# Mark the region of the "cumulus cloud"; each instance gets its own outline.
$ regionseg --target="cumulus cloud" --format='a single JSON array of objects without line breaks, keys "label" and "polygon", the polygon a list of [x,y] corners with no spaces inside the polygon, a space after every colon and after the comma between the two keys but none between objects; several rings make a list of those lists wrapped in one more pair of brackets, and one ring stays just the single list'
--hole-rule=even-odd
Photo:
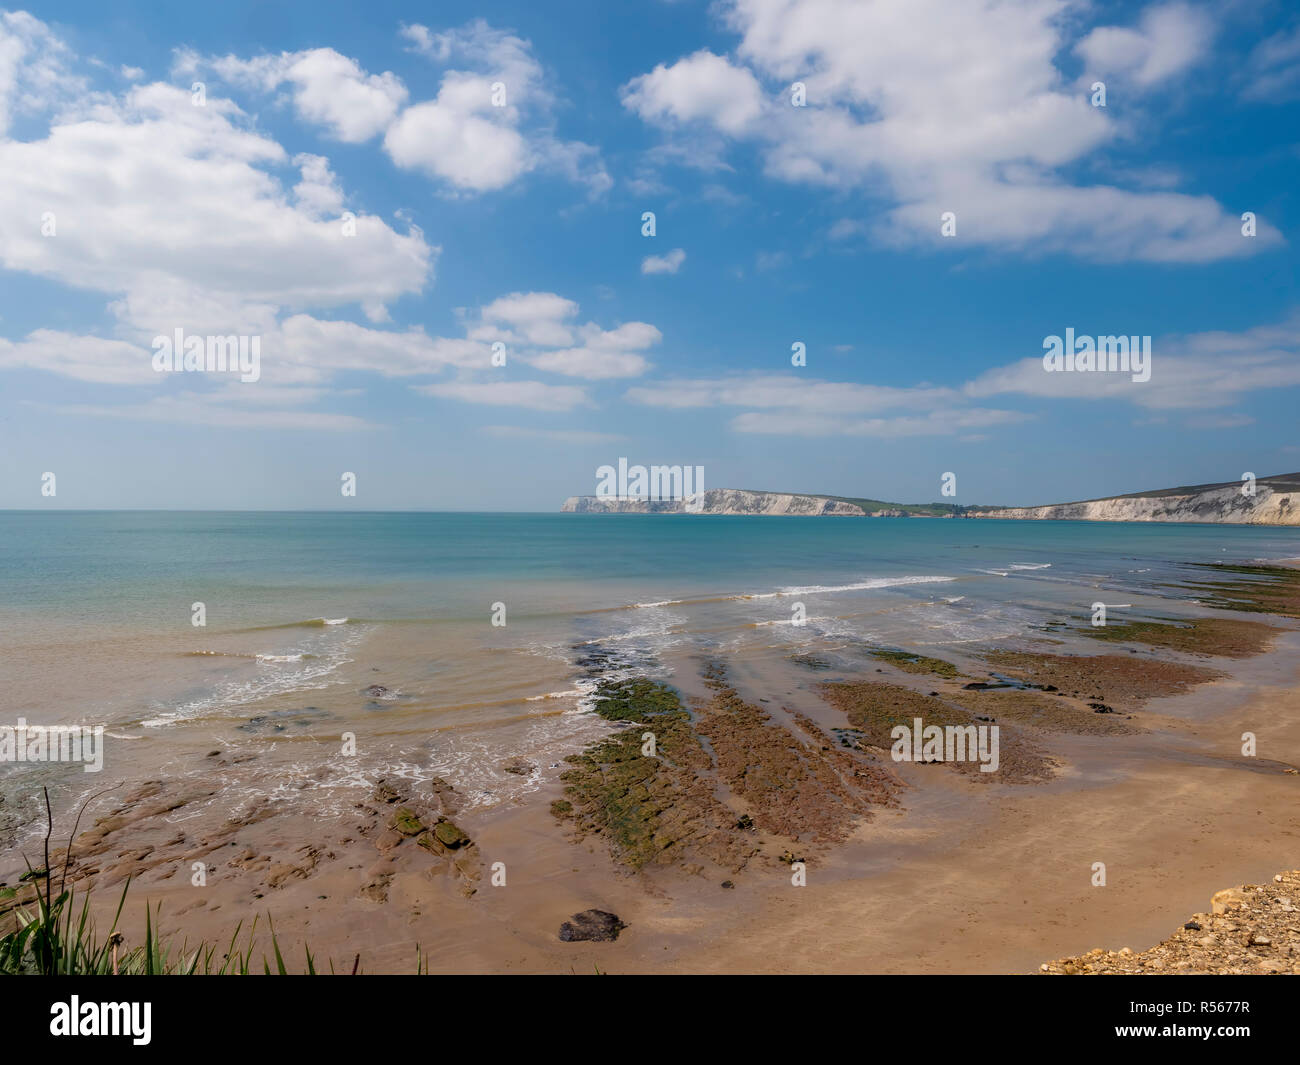
[{"label": "cumulus cloud", "polygon": [[726,59],[707,50],[701,50],[668,66],[660,64],[650,73],[633,79],[620,91],[623,104],[647,120],[661,122],[668,119],[684,122],[706,119],[728,133],[740,133],[758,119],[763,110],[763,90],[757,78],[747,69],[733,65]]},{"label": "cumulus cloud", "polygon": [[[757,145],[767,175],[783,181],[872,194],[894,205],[862,227],[886,242],[940,246],[940,217],[949,210],[958,216],[956,244],[1057,252],[1100,260],[1201,261],[1247,255],[1281,237],[1266,224],[1252,241],[1241,237],[1239,220],[1209,197],[1070,182],[1068,169],[1102,151],[1122,131],[1055,64],[1069,44],[1070,4],[1057,0],[725,0],[720,12],[739,40],[730,58],[699,51],[633,79],[623,87],[623,105],[648,120],[688,138],[703,124],[718,136]],[[1142,85],[1167,81],[1203,56],[1211,37],[1212,23],[1200,9],[1176,2],[1150,8],[1133,29],[1104,26],[1076,43],[1083,56]],[[803,84],[807,106],[792,106],[793,83]],[[853,235],[852,219],[837,225],[836,238]]]},{"label": "cumulus cloud", "polygon": [[[132,87],[122,98],[94,99],[79,111],[64,110],[44,137],[27,141],[0,139],[0,173],[4,173],[6,194],[0,206],[0,265],[108,295],[124,328],[149,336],[181,326],[193,332],[254,332],[267,326],[277,310],[364,305],[374,310],[406,293],[417,292],[429,281],[437,252],[415,228],[401,234],[376,217],[357,211],[354,236],[346,236],[335,214],[343,196],[325,160],[313,155],[297,157],[301,181],[290,197],[275,172],[290,162],[280,144],[250,129],[235,104],[210,96],[205,107],[192,106],[190,93],[160,84]],[[45,235],[31,220],[49,218],[55,235]]]},{"label": "cumulus cloud", "polygon": [[[579,305],[554,293],[512,293],[486,304],[459,337],[431,336],[423,328],[381,329],[347,319],[357,309],[374,323],[388,320],[387,303],[428,286],[439,250],[412,224],[403,233],[352,203],[325,155],[287,152],[230,100],[210,91],[200,107],[186,90],[154,82],[70,100],[52,95],[43,102],[55,114],[46,131],[24,141],[0,134],[0,167],[6,195],[0,201],[0,266],[103,296],[115,336],[43,328],[0,342],[0,370],[40,370],[89,383],[151,388],[163,394],[81,413],[225,425],[357,428],[364,422],[302,409],[328,396],[342,374],[362,372],[390,378],[456,378],[424,387],[425,394],[474,403],[566,410],[589,401],[583,387],[524,381],[474,380],[473,374],[493,374],[491,340],[501,336],[512,344],[512,363],[590,379],[636,376],[649,366],[641,353],[661,338],[657,328],[633,321],[608,329],[576,319]],[[391,75],[371,76],[337,53],[321,49],[250,61],[218,60],[226,77],[269,88],[288,83],[296,112],[346,140],[357,140],[387,124],[406,93]],[[256,387],[217,375],[175,377],[152,370],[153,337],[257,336],[262,371]],[[37,107],[33,89],[47,79],[32,48],[72,65],[77,61],[42,23],[25,16],[0,19],[0,99],[5,113]],[[477,57],[479,48],[529,64],[526,44],[477,28],[445,45]],[[176,69],[199,69],[205,60],[182,52]]]},{"label": "cumulus cloud", "polygon": [[546,372],[595,380],[641,376],[651,365],[641,353],[663,339],[660,330],[645,322],[631,321],[608,330],[593,322],[577,325],[578,304],[551,292],[518,292],[496,299],[479,310],[477,319],[467,324],[467,336],[482,343],[503,342],[511,349],[511,356]]},{"label": "cumulus cloud", "polygon": [[203,57],[191,51],[179,51],[174,67],[180,73],[210,69],[235,88],[271,93],[285,86],[296,116],[346,143],[362,143],[381,135],[383,150],[399,168],[421,172],[457,193],[482,193],[503,189],[533,171],[554,173],[587,187],[591,195],[599,195],[613,185],[596,148],[581,142],[562,140],[556,134],[553,114],[557,102],[542,65],[533,54],[531,42],[477,19],[455,30],[435,32],[422,25],[405,25],[399,31],[409,50],[445,68],[433,99],[410,101],[408,87],[393,72],[369,73],[355,59],[330,48],[250,56]]},{"label": "cumulus cloud", "polygon": [[405,26],[402,32],[414,51],[439,64],[464,64],[445,71],[436,98],[410,106],[389,128],[384,139],[385,150],[399,167],[422,171],[462,191],[481,192],[503,188],[534,169],[551,170],[586,184],[593,195],[605,192],[612,184],[595,148],[580,142],[560,140],[555,134],[552,115],[555,99],[529,41],[476,20],[457,30],[436,33],[421,25]]},{"label": "cumulus cloud", "polygon": [[350,143],[365,142],[388,127],[407,98],[407,89],[398,77],[390,72],[374,75],[367,74],[356,61],[330,48],[318,48],[312,50],[242,59],[232,55],[212,60],[211,66],[219,74],[233,84],[273,91],[286,83],[290,86],[294,109],[301,119],[324,127],[336,139]]}]

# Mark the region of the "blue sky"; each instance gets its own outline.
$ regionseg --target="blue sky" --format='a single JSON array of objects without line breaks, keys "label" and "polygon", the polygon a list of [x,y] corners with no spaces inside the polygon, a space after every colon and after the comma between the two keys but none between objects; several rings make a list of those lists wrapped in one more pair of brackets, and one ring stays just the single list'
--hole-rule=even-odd
[{"label": "blue sky", "polygon": [[[567,495],[594,492],[597,466],[618,462],[704,465],[706,486],[808,491],[916,502],[938,500],[941,473],[957,473],[957,502],[1032,504],[1299,469],[1300,309],[1295,231],[1300,218],[1300,15],[1285,3],[1082,4],[1052,0],[744,0],[707,4],[686,0],[593,8],[590,4],[36,4],[0,19],[0,506],[555,510]],[[1151,381],[1110,373],[1046,373],[1043,338],[1066,331],[1154,337]],[[153,339],[184,334],[259,337],[260,379],[153,370]],[[358,474],[357,498],[339,497],[342,472]],[[57,474],[57,497],[41,497],[43,473]],[[807,365],[791,366],[793,342],[807,345]],[[945,211],[955,212],[956,235],[940,235]],[[644,211],[655,212],[656,235],[642,236]]]}]

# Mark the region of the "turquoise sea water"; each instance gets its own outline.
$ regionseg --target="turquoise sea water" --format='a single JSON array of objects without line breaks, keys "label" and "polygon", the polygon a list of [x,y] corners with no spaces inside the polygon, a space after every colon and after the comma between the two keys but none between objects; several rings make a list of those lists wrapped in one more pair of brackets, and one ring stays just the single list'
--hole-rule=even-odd
[{"label": "turquoise sea water", "polygon": [[[298,774],[333,782],[365,776],[353,766],[329,778],[303,743],[364,728],[369,774],[451,775],[486,803],[541,779],[500,776],[501,757],[520,753],[550,765],[589,733],[587,699],[600,676],[631,672],[673,678],[709,654],[765,656],[782,662],[800,650],[859,657],[870,645],[951,652],[1025,636],[1054,621],[1086,619],[1095,601],[1107,602],[1113,618],[1196,614],[1196,603],[1173,583],[1205,575],[1194,563],[1300,557],[1300,528],[924,519],[789,518],[638,515],[371,513],[4,512],[0,514],[0,721],[104,723],[114,737],[109,766],[123,772],[179,770],[196,749],[253,750],[276,771],[247,787],[280,788]],[[195,602],[204,604],[206,625],[192,625]]]},{"label": "turquoise sea water", "polygon": [[297,620],[314,615],[433,618],[468,621],[486,614],[486,602],[511,598],[525,612],[608,607],[694,596],[759,594],[794,587],[834,586],[910,576],[941,575],[965,582],[1015,567],[1050,567],[1056,580],[1107,578],[1135,588],[1167,578],[1169,563],[1287,557],[1300,553],[1300,529],[1225,526],[903,519],[701,517],[695,516],[388,513],[0,512],[0,619],[9,627],[58,617],[96,625],[171,629],[178,621],[176,604],[198,599],[229,626]]}]

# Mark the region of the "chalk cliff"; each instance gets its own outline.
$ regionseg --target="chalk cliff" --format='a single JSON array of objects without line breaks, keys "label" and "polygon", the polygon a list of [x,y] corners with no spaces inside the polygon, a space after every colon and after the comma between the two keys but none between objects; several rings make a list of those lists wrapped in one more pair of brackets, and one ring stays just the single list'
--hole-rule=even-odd
[{"label": "chalk cliff", "polygon": [[964,517],[1040,520],[1133,521],[1286,525],[1300,525],[1300,473],[1261,478],[1256,481],[1254,495],[1244,495],[1241,481],[1183,487],[1079,502],[1020,508],[972,508],[964,512]]},{"label": "chalk cliff", "polygon": [[688,512],[682,501],[656,501],[608,499],[591,496],[574,496],[566,500],[561,509],[565,512],[588,513],[689,513],[747,515],[824,516],[866,516],[863,508],[854,504],[817,496],[728,489],[705,490],[702,506]]},{"label": "chalk cliff", "polygon": [[605,499],[594,496],[573,496],[560,508],[567,513],[700,513],[704,514],[889,517],[946,517],[1044,520],[1128,521],[1300,525],[1300,473],[1258,478],[1252,495],[1243,494],[1241,481],[1181,487],[1077,502],[1018,508],[888,503],[863,499],[864,506],[844,498],[730,489],[705,490],[703,505],[688,512],[683,502]]}]

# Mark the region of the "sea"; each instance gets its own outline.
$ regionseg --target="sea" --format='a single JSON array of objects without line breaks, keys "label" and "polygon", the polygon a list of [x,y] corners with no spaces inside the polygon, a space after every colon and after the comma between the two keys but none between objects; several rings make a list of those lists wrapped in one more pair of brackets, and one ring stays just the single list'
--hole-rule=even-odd
[{"label": "sea", "polygon": [[522,802],[606,725],[590,711],[600,681],[643,675],[676,685],[711,660],[819,661],[837,671],[866,669],[870,649],[902,649],[941,657],[984,646],[1013,645],[1061,626],[1086,624],[1100,602],[1113,620],[1194,616],[1198,603],[1185,582],[1206,579],[1205,562],[1265,562],[1300,557],[1300,529],[1221,525],[669,515],[335,512],[0,511],[0,725],[80,725],[104,729],[105,758],[99,773],[65,763],[0,763],[0,850],[44,825],[43,787],[60,811],[115,783],[210,773],[219,759],[222,803],[292,803],[320,816],[342,816],[380,777],[451,781],[473,808]]}]

